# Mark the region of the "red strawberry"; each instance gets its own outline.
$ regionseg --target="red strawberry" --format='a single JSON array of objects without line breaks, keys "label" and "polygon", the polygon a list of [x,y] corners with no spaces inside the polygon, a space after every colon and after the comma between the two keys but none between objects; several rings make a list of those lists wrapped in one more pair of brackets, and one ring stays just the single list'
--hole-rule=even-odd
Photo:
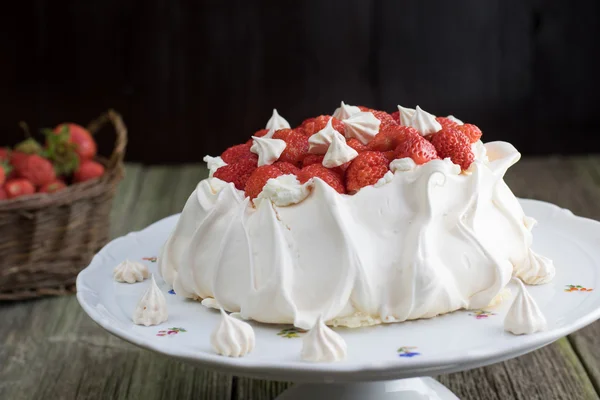
[{"label": "red strawberry", "polygon": [[0,147],[0,162],[5,161],[9,161],[10,159],[10,154],[11,152],[9,148],[5,147]]},{"label": "red strawberry", "polygon": [[0,186],[0,201],[8,199],[8,195],[4,187]]},{"label": "red strawberry", "polygon": [[67,187],[67,186],[64,181],[60,180],[61,179],[57,179],[55,180],[42,186],[38,189],[38,192],[43,193],[54,193]]},{"label": "red strawberry", "polygon": [[316,164],[322,164],[325,155],[308,154],[304,157],[302,166],[305,167],[309,165]]},{"label": "red strawberry", "polygon": [[342,177],[333,170],[325,167],[320,164],[313,164],[305,167],[298,173],[298,178],[301,183],[305,183],[310,179],[316,177],[321,179],[339,193],[343,194],[346,193],[343,182]]},{"label": "red strawberry", "polygon": [[309,146],[308,141],[308,137],[292,129],[282,129],[276,131],[273,136],[274,139],[280,139],[286,141],[286,146],[279,158],[278,161],[288,162],[297,166],[301,166],[304,158],[308,151]]},{"label": "red strawberry", "polygon": [[328,124],[329,119],[333,118],[332,125],[334,129],[343,134],[345,129],[344,127],[344,123],[336,118],[334,118],[328,115],[322,115],[310,120],[305,120],[301,126],[304,130],[304,136],[310,136],[318,132],[324,128]]},{"label": "red strawberry", "polygon": [[246,144],[241,144],[230,147],[221,154],[221,158],[228,164],[234,163],[236,161],[241,157],[247,155],[254,154],[250,152],[251,143],[244,143]]},{"label": "red strawberry", "polygon": [[346,186],[348,193],[353,194],[363,187],[375,184],[379,179],[383,177],[388,170],[389,161],[383,153],[372,151],[365,151],[367,152],[360,153],[351,163],[346,172]]},{"label": "red strawberry", "polygon": [[368,150],[368,147],[361,143],[358,139],[354,138],[350,138],[352,139],[347,140],[347,145],[355,150],[359,153],[363,152]]},{"label": "red strawberry", "polygon": [[394,121],[398,124],[400,124],[400,120],[399,111],[396,111],[390,114]]},{"label": "red strawberry", "polygon": [[301,133],[306,136],[311,136],[313,131],[314,131],[314,124],[315,118],[308,118],[303,121],[299,126],[295,128],[299,133]]},{"label": "red strawberry", "polygon": [[380,133],[381,132],[387,129],[388,127],[393,126],[397,126],[398,124],[391,115],[384,111],[374,110],[369,110],[375,117],[381,121],[379,129]]},{"label": "red strawberry", "polygon": [[370,111],[372,110],[368,107],[359,105],[360,106],[357,106],[360,110],[364,112],[366,111]]},{"label": "red strawberry", "polygon": [[458,125],[458,129],[469,138],[470,142],[470,143],[474,143],[481,139],[481,135],[482,137],[482,132],[476,125],[470,124],[465,124],[463,125]]},{"label": "red strawberry", "polygon": [[232,182],[237,189],[244,190],[247,181],[250,175],[257,167],[257,159],[248,156],[244,156],[235,162],[219,168],[215,172],[213,176],[227,182]]},{"label": "red strawberry", "polygon": [[85,160],[91,159],[97,154],[97,144],[88,130],[78,124],[70,123],[64,123],[55,127],[54,132],[56,134],[60,134],[63,132],[68,132],[69,136],[69,142],[74,144],[76,153],[77,153],[82,161]]},{"label": "red strawberry", "polygon": [[395,151],[396,155],[396,158],[403,158],[408,157],[412,158],[417,165],[424,164],[430,160],[439,158],[436,150],[433,144],[420,135],[415,135],[409,137],[398,146]]},{"label": "red strawberry", "polygon": [[460,165],[463,170],[467,170],[475,158],[471,150],[469,138],[460,131],[461,130],[450,128],[443,128],[442,130],[432,135],[431,142],[434,146],[438,154],[441,158],[445,158],[449,157],[453,163]]},{"label": "red strawberry", "polygon": [[376,151],[381,151],[383,152],[393,150],[402,142],[410,136],[420,136],[419,132],[415,129],[411,127],[394,125],[388,127],[382,131],[379,132],[367,146],[369,150]]},{"label": "red strawberry", "polygon": [[85,160],[80,164],[79,168],[75,171],[73,176],[74,182],[82,182],[97,178],[103,175],[105,171],[105,169],[103,165],[97,162],[90,160]]},{"label": "red strawberry", "polygon": [[256,198],[258,196],[269,179],[278,177],[284,174],[280,169],[273,165],[267,165],[256,168],[249,177],[246,183],[245,190],[245,194],[252,199]]},{"label": "red strawberry", "polygon": [[459,126],[459,124],[452,120],[446,117],[435,117],[436,121],[444,128],[446,127],[455,128]]},{"label": "red strawberry", "polygon": [[3,185],[6,180],[7,172],[6,174],[5,168],[1,163],[0,165],[0,187]]},{"label": "red strawberry", "polygon": [[10,154],[10,162],[13,167],[17,170],[23,166],[29,156],[28,154],[17,151],[12,151]]},{"label": "red strawberry", "polygon": [[27,156],[27,158],[16,167],[16,171],[19,177],[27,179],[36,186],[42,186],[56,180],[56,174],[52,163],[43,157],[34,154]]},{"label": "red strawberry", "polygon": [[288,162],[284,162],[278,161],[273,164],[273,165],[280,169],[284,174],[288,174],[297,175],[297,174],[300,170],[299,168],[292,164]]},{"label": "red strawberry", "polygon": [[[263,129],[256,131],[252,136],[258,137],[262,137],[266,135],[267,134],[269,130],[267,129]],[[251,137],[246,143],[247,146],[248,144],[252,145],[253,141],[253,140]]]},{"label": "red strawberry", "polygon": [[11,199],[27,195],[35,194],[35,188],[33,184],[28,180],[24,178],[9,179],[4,185],[4,189],[7,195],[7,198]]},{"label": "red strawberry", "polygon": [[392,160],[396,159],[396,152],[395,150],[391,150],[389,151],[385,151],[381,153],[386,157],[386,158],[389,162],[394,161]]}]

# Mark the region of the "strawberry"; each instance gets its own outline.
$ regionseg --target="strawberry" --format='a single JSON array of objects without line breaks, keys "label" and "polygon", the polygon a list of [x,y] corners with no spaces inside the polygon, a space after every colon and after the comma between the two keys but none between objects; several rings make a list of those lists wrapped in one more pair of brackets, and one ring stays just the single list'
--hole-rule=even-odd
[{"label": "strawberry", "polygon": [[360,110],[364,112],[366,111],[370,111],[372,110],[368,107],[359,105],[360,106],[357,106]]},{"label": "strawberry", "polygon": [[306,136],[311,136],[313,131],[314,131],[314,124],[315,118],[310,118],[306,119],[297,127],[294,129]]},{"label": "strawberry", "polygon": [[12,151],[10,154],[10,164],[17,170],[23,166],[29,156],[28,154],[18,151]]},{"label": "strawberry", "polygon": [[[267,129],[263,129],[256,131],[252,136],[258,137],[262,137],[266,135],[267,134],[269,130]],[[253,140],[251,137],[246,143],[246,145],[250,144],[251,145],[253,144]]]},{"label": "strawberry", "polygon": [[8,199],[11,199],[27,195],[35,194],[35,188],[33,184],[28,180],[24,178],[15,178],[7,181],[4,185],[4,189],[6,192]]},{"label": "strawberry", "polygon": [[399,111],[396,111],[390,114],[393,120],[398,124],[400,124],[400,120]]},{"label": "strawberry", "polygon": [[325,155],[308,154],[304,157],[302,166],[305,167],[309,165],[316,164],[322,164]]},{"label": "strawberry", "polygon": [[390,151],[385,151],[381,153],[386,157],[386,158],[389,162],[394,161],[392,160],[396,159],[396,151],[394,150],[388,150]]},{"label": "strawberry", "polygon": [[269,179],[278,177],[284,174],[280,169],[273,165],[267,165],[256,168],[249,177],[246,183],[245,188],[245,195],[253,199],[258,196]]},{"label": "strawberry", "polygon": [[410,136],[420,136],[419,132],[414,128],[405,126],[393,125],[386,128],[380,131],[367,146],[369,150],[383,152],[393,150],[403,141],[407,139]]},{"label": "strawberry", "polygon": [[286,146],[284,150],[281,154],[278,160],[291,163],[298,167],[302,165],[302,160],[308,152],[309,145],[308,142],[308,137],[292,129],[282,129],[276,131],[273,136],[274,139],[280,139],[286,141]]},{"label": "strawberry", "polygon": [[14,150],[23,153],[30,155],[35,154],[39,155],[43,153],[43,148],[39,142],[32,138],[29,138],[17,144],[14,148]]},{"label": "strawberry", "polygon": [[74,172],[73,177],[74,182],[82,182],[97,178],[103,175],[105,171],[105,169],[103,165],[97,162],[90,160],[86,160],[81,163],[78,169]]},{"label": "strawberry", "polygon": [[244,190],[247,181],[252,172],[257,168],[257,159],[250,157],[244,157],[244,156],[235,162],[219,168],[215,172],[213,176],[227,182],[232,182],[237,189]]},{"label": "strawberry", "polygon": [[42,186],[56,180],[56,174],[52,163],[39,155],[34,154],[29,156],[15,169],[19,177],[27,179],[35,186]]},{"label": "strawberry", "polygon": [[333,118],[332,125],[335,130],[343,134],[345,129],[344,127],[344,123],[336,118],[332,117],[328,115],[321,115],[313,119],[310,119],[310,122],[306,123],[307,119],[302,125],[304,136],[310,136],[318,132],[324,128],[328,124],[329,119]]},{"label": "strawberry", "polygon": [[444,128],[445,127],[455,128],[459,126],[459,124],[452,120],[446,117],[435,117],[436,121]]},{"label": "strawberry", "polygon": [[434,146],[438,154],[441,158],[445,158],[449,157],[453,163],[460,165],[463,170],[467,170],[475,158],[471,150],[469,138],[458,129],[450,128],[443,128],[442,130],[432,135],[431,142]]},{"label": "strawberry", "polygon": [[343,194],[346,193],[343,182],[342,177],[333,170],[325,167],[320,164],[313,164],[305,167],[300,171],[298,175],[298,180],[302,183],[306,183],[309,179],[317,177],[321,179],[339,193]]},{"label": "strawberry", "polygon": [[414,135],[409,137],[401,143],[398,146],[395,150],[396,156],[395,158],[403,158],[408,157],[412,158],[417,165],[424,164],[430,160],[439,158],[436,149],[432,143],[420,135]]},{"label": "strawberry", "polygon": [[0,201],[8,199],[8,195],[6,191],[3,186],[0,186]]},{"label": "strawberry", "polygon": [[3,185],[6,180],[6,178],[8,174],[5,168],[7,168],[4,164],[0,163],[0,187]]},{"label": "strawberry", "polygon": [[476,125],[470,124],[465,124],[463,125],[458,125],[458,129],[469,138],[470,142],[470,143],[474,143],[481,139],[481,135],[482,137],[482,132]]},{"label": "strawberry", "polygon": [[0,162],[4,161],[8,161],[10,160],[10,156],[11,150],[7,147],[0,147]]},{"label": "strawberry", "polygon": [[38,189],[38,192],[43,193],[54,193],[67,187],[67,186],[64,181],[60,180],[61,179],[57,179],[55,180],[42,186]]},{"label": "strawberry", "polygon": [[234,163],[238,159],[243,156],[253,154],[250,150],[251,146],[251,142],[249,143],[241,144],[230,147],[221,154],[221,158],[228,164]]},{"label": "strawberry", "polygon": [[276,161],[278,162],[273,163],[273,165],[280,169],[284,174],[288,174],[297,175],[297,174],[300,170],[299,168],[292,164],[288,162]]},{"label": "strawberry", "polygon": [[70,123],[64,123],[55,127],[54,132],[56,134],[67,133],[69,138],[68,141],[74,144],[75,150],[81,160],[88,160],[94,158],[97,152],[97,144],[88,130],[78,124]]},{"label": "strawberry", "polygon": [[363,152],[368,150],[368,147],[361,143],[358,139],[354,138],[350,138],[352,139],[347,140],[347,145],[355,150],[359,153]]},{"label": "strawberry", "polygon": [[360,153],[351,163],[346,172],[346,186],[348,193],[353,194],[355,193],[363,187],[375,184],[379,179],[383,177],[388,170],[389,161],[383,153],[374,151],[365,151],[367,152]]},{"label": "strawberry", "polygon": [[379,129],[380,133],[381,132],[392,126],[397,126],[398,124],[391,115],[384,111],[374,110],[369,110],[375,117],[381,121]]}]

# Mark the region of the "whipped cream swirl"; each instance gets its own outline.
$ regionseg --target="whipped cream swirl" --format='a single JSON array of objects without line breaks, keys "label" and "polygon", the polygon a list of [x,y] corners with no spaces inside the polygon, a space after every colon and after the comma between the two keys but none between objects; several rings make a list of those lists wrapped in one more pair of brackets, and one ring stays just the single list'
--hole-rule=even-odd
[{"label": "whipped cream swirl", "polygon": [[278,177],[269,179],[257,197],[254,201],[255,205],[259,205],[261,201],[267,199],[277,206],[287,206],[299,203],[305,199],[310,193],[309,182],[302,184],[299,182],[295,175],[287,174]]},{"label": "whipped cream swirl", "polygon": [[399,115],[399,121],[400,125],[405,126],[409,126],[411,120],[415,112],[415,109],[407,108],[398,105]]},{"label": "whipped cream swirl", "polygon": [[342,337],[330,328],[325,325],[322,316],[320,316],[313,327],[303,339],[301,354],[302,360],[312,362],[333,362],[343,360],[346,356],[347,350],[347,346]]},{"label": "whipped cream swirl", "polygon": [[369,143],[378,133],[381,122],[372,112],[363,112],[361,111],[344,120],[345,128],[345,135],[347,139],[355,138],[365,145]]},{"label": "whipped cream swirl", "polygon": [[255,343],[255,335],[253,329],[248,323],[230,316],[221,308],[221,320],[211,334],[211,345],[214,351],[221,355],[229,357],[242,357],[249,353],[253,350]]},{"label": "whipped cream swirl", "polygon": [[115,267],[113,274],[115,281],[120,282],[129,283],[133,283],[140,282],[149,277],[149,272],[147,267],[143,264],[139,262],[131,261],[127,259]]},{"label": "whipped cream swirl", "polygon": [[271,117],[268,121],[266,125],[266,129],[274,131],[281,129],[289,129],[290,125],[287,120],[286,120],[278,114],[277,110],[273,108],[273,112]]},{"label": "whipped cream swirl", "polygon": [[348,118],[357,113],[361,112],[360,108],[356,106],[346,105],[342,100],[340,107],[337,108],[334,112],[332,116],[342,121]]},{"label": "whipped cream swirl", "polygon": [[332,137],[332,141],[326,153],[322,162],[322,165],[328,168],[333,168],[344,164],[352,160],[358,156],[358,152],[347,144],[345,138],[339,133],[336,131]]},{"label": "whipped cream swirl", "polygon": [[412,127],[421,133],[422,136],[424,136],[438,132],[442,129],[441,125],[435,120],[435,116],[425,111],[418,106],[412,116],[408,124],[405,125]]},{"label": "whipped cream swirl", "polygon": [[534,300],[528,292],[520,279],[515,279],[518,286],[518,293],[504,320],[504,329],[507,331],[517,335],[526,334],[531,334],[537,332],[543,331],[547,329],[547,321]]},{"label": "whipped cream swirl", "polygon": [[341,136],[341,133],[334,129],[332,125],[332,119],[330,118],[325,127],[311,136],[308,141],[309,145],[309,153],[316,154],[325,154],[333,140],[333,136],[337,134]]},{"label": "whipped cream swirl", "polygon": [[209,168],[209,177],[212,178],[217,169],[218,169],[223,166],[226,166],[227,164],[220,156],[216,157],[212,157],[208,155],[206,155],[203,159],[203,161],[207,163],[207,167]]},{"label": "whipped cream swirl", "polygon": [[417,165],[412,158],[408,157],[406,157],[399,159],[395,159],[390,163],[389,167],[392,172],[402,171],[406,172],[407,171],[411,171],[418,167],[417,166]]},{"label": "whipped cream swirl", "polygon": [[259,137],[252,136],[253,143],[250,149],[251,152],[258,155],[258,166],[261,166],[273,164],[280,156],[286,147],[286,142],[280,139],[276,139]]},{"label": "whipped cream swirl", "polygon": [[133,322],[138,325],[142,325],[146,326],[157,325],[164,322],[168,319],[168,314],[165,297],[157,285],[152,274],[150,285],[138,303],[133,314]]}]

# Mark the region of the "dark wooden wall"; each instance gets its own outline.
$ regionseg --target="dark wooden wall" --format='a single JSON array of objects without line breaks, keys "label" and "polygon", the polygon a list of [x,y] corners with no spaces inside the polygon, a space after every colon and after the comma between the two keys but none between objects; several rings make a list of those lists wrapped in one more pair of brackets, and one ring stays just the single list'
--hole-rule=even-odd
[{"label": "dark wooden wall", "polygon": [[[13,3],[0,17],[2,28],[0,39],[0,144],[18,140],[17,122],[23,118],[36,128],[67,120],[85,122],[110,106],[124,114],[131,135],[128,159],[147,163],[199,161],[205,153],[219,154],[225,147],[244,140],[264,125],[274,106],[294,124],[309,116],[332,112],[340,101],[393,110],[396,104],[417,105],[442,116],[449,113],[482,126],[486,140],[509,139],[525,154],[600,152],[600,134],[596,109],[600,90],[599,34],[600,2],[596,0],[546,1],[517,0],[401,1],[266,1],[130,0],[25,0]],[[101,138],[103,150],[109,148],[108,138]]]}]

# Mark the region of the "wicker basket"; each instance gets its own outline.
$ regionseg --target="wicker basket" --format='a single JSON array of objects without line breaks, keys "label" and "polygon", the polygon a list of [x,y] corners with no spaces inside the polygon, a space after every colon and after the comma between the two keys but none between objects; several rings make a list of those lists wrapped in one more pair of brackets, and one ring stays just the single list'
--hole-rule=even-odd
[{"label": "wicker basket", "polygon": [[60,295],[74,292],[76,276],[83,267],[87,266],[93,256],[108,240],[110,215],[112,202],[117,185],[123,176],[123,161],[127,140],[127,131],[120,115],[111,109],[88,126],[90,132],[95,133],[110,122],[116,132],[116,143],[110,159],[96,158],[107,167],[105,174],[97,179],[72,185],[54,194],[39,194],[11,200],[0,201],[0,300],[17,300],[48,295]]}]

